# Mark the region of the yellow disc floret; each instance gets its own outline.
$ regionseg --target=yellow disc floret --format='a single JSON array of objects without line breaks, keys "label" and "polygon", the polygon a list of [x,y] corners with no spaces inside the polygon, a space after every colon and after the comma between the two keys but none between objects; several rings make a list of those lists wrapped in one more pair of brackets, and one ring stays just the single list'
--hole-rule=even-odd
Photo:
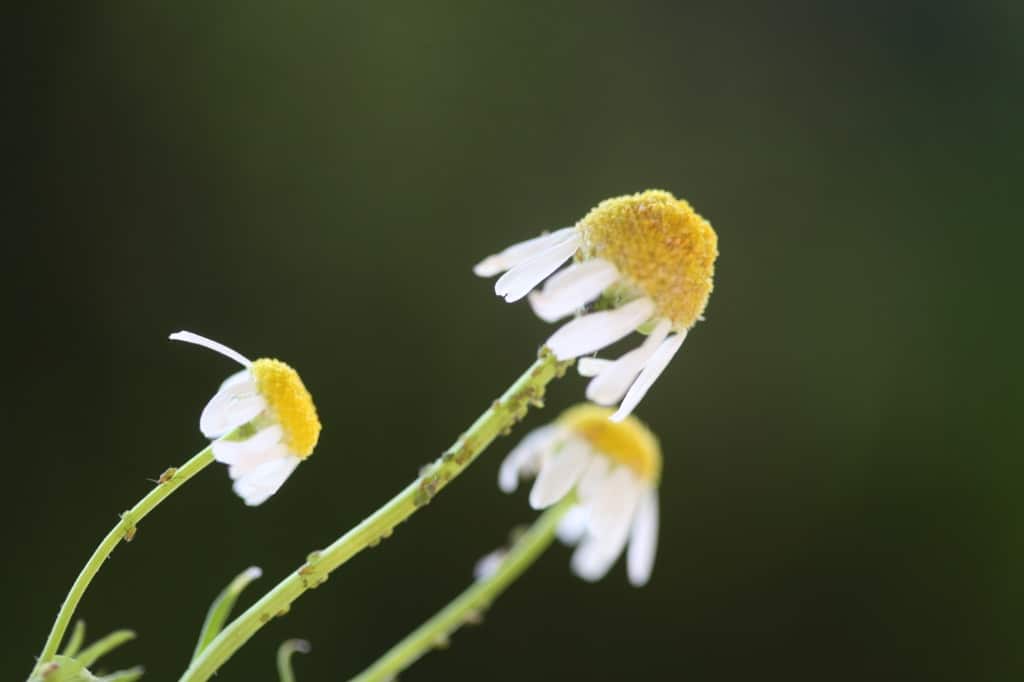
[{"label": "yellow disc floret", "polygon": [[639,295],[647,296],[654,302],[658,316],[668,319],[677,331],[688,329],[700,318],[707,304],[712,288],[714,264],[718,254],[716,233],[708,222],[693,210],[689,203],[665,191],[649,190],[644,192],[605,200],[587,214],[577,225],[582,237],[582,253],[584,257],[597,257],[612,263]]},{"label": "yellow disc floret", "polygon": [[558,423],[589,443],[596,451],[614,461],[633,470],[641,480],[656,483],[660,477],[662,462],[660,447],[657,438],[640,420],[631,416],[620,422],[612,422],[607,418],[613,413],[612,409],[589,404],[573,406],[559,416]]},{"label": "yellow disc floret", "polygon": [[305,458],[311,454],[316,446],[321,429],[321,425],[311,396],[296,371],[284,362],[274,359],[259,359],[252,363],[251,370],[256,380],[259,391],[283,429],[288,446],[299,458]]}]

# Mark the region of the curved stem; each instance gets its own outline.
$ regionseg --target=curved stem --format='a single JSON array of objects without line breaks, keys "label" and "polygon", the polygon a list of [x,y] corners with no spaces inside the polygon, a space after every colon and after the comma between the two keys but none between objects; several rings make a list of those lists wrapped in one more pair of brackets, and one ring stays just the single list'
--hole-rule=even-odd
[{"label": "curved stem", "polygon": [[440,458],[422,470],[419,477],[384,505],[325,549],[311,553],[305,564],[284,579],[246,611],[232,621],[189,667],[180,678],[181,682],[205,682],[250,638],[271,619],[287,612],[291,604],[305,592],[323,583],[332,572],[360,551],[390,536],[395,527],[431,501],[434,496],[471,464],[494,439],[508,430],[525,415],[531,405],[541,405],[546,385],[555,378],[562,376],[571,362],[558,362],[546,348],[542,348],[538,358],[528,370],[496,401],[473,424]]},{"label": "curved stem", "polygon": [[122,513],[119,521],[102,540],[89,559],[73,584],[61,607],[37,662],[37,667],[47,663],[53,659],[78,604],[93,578],[121,540],[129,543],[134,536],[139,522],[178,488],[213,461],[212,447],[207,447],[179,468],[167,470],[153,489],[130,509]]},{"label": "curved stem", "polygon": [[447,643],[450,636],[463,624],[476,621],[495,599],[531,565],[553,541],[557,524],[574,502],[573,496],[570,496],[544,513],[516,542],[494,573],[478,580],[442,610],[402,640],[362,673],[353,678],[350,682],[380,682],[393,679],[433,648]]}]

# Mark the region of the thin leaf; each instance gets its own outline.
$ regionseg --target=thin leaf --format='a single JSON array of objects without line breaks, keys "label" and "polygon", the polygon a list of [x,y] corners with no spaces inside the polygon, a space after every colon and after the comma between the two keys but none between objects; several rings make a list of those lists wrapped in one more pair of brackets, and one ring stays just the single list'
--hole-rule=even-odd
[{"label": "thin leaf", "polygon": [[98,678],[98,682],[135,682],[143,676],[144,670],[142,666],[137,666],[132,668],[115,672]]},{"label": "thin leaf", "polygon": [[128,630],[120,630],[112,633],[97,641],[82,651],[76,658],[77,662],[86,667],[90,666],[103,656],[122,644],[135,638],[136,634],[132,631]]},{"label": "thin leaf", "polygon": [[311,650],[311,646],[308,641],[297,639],[291,639],[282,643],[278,650],[277,657],[277,665],[280,682],[295,682],[295,677],[291,665],[291,657],[293,653],[309,653]]},{"label": "thin leaf", "polygon": [[84,641],[85,633],[85,624],[84,620],[78,620],[75,624],[70,638],[61,655],[69,657],[74,657],[79,651]]},{"label": "thin leaf", "polygon": [[192,657],[192,661],[196,660],[205,648],[213,641],[223,628],[238,597],[247,586],[262,575],[261,568],[253,566],[248,568],[237,576],[217,597],[212,604],[207,614],[195,649]]}]

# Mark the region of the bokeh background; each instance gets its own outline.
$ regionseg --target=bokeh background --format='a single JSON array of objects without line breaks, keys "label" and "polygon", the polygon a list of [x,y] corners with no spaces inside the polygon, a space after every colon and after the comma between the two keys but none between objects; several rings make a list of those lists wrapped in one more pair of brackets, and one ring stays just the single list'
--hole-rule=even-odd
[{"label": "bokeh background", "polygon": [[[212,466],[145,521],[133,543],[117,549],[80,607],[93,635],[130,625],[141,637],[108,659],[111,666],[145,662],[152,680],[174,680],[187,663],[208,602],[236,572],[254,563],[266,571],[247,601],[386,500],[452,441],[529,362],[550,330],[523,305],[506,305],[469,271],[476,260],[514,241],[573,222],[601,198],[658,186],[688,198],[719,230],[721,256],[708,315],[640,408],[666,447],[661,546],[652,584],[640,591],[628,587],[621,564],[601,583],[588,586],[568,573],[569,550],[554,547],[490,612],[483,626],[460,631],[449,650],[428,655],[403,680],[631,679],[1008,680],[1024,675],[1021,414],[1020,223],[1024,16],[1020,2],[937,2],[629,3],[39,3],[22,10],[9,45],[9,219],[5,222],[4,447],[3,679],[27,674],[67,587],[98,540],[159,473],[202,447],[197,414],[233,365],[221,356],[164,340],[181,327],[212,336],[248,354],[284,357],[301,371],[326,423],[319,450],[267,505],[250,510],[232,495],[224,468]],[[273,679],[273,651],[285,637],[308,637],[315,649],[295,662],[299,679],[347,679],[468,585],[472,563],[532,516],[524,497],[498,494],[495,470],[514,439],[503,439],[426,510],[262,630],[217,679]],[[581,398],[585,382],[573,375],[551,387],[548,410],[532,415],[516,437]]]}]

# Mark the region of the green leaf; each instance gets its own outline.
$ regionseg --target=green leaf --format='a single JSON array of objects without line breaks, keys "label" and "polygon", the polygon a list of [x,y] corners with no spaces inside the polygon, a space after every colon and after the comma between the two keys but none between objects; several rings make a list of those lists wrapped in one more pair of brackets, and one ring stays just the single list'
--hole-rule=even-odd
[{"label": "green leaf", "polygon": [[254,566],[248,568],[237,576],[217,597],[212,604],[205,619],[192,659],[194,661],[222,630],[238,597],[246,587],[261,576],[262,572],[260,568]]},{"label": "green leaf", "polygon": [[97,678],[97,682],[135,682],[142,677],[144,670],[140,665],[132,668],[116,672]]},{"label": "green leaf", "polygon": [[85,634],[85,622],[79,619],[75,624],[69,640],[62,653],[63,656],[70,657],[74,657],[79,651],[83,643]]},{"label": "green leaf", "polygon": [[122,644],[135,638],[136,634],[132,631],[128,630],[118,630],[104,637],[83,650],[75,659],[84,667],[90,666],[103,656]]},{"label": "green leaf", "polygon": [[84,623],[80,621],[76,625],[71,640],[65,650],[78,653],[78,657],[72,657],[66,653],[57,655],[49,662],[38,667],[28,682],[135,682],[143,675],[143,667],[136,667],[97,677],[87,669],[102,657],[125,642],[135,638],[135,633],[128,630],[116,631],[97,641],[79,653],[77,651],[81,645],[81,641],[84,636]]},{"label": "green leaf", "polygon": [[278,650],[277,657],[277,666],[280,682],[295,682],[295,677],[291,665],[291,657],[293,653],[308,653],[312,650],[309,642],[299,639],[290,639],[282,643]]}]

